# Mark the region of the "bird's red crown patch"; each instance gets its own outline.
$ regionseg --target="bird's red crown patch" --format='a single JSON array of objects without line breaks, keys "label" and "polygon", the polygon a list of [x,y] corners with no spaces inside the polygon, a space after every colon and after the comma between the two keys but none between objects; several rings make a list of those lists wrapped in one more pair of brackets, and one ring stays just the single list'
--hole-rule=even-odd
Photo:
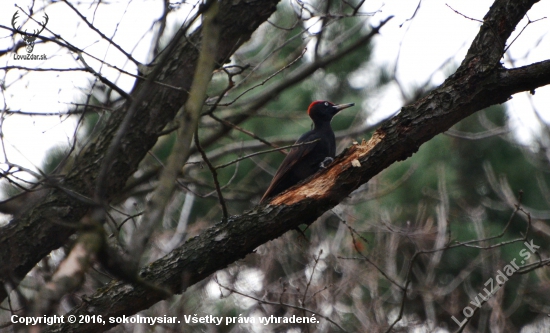
[{"label": "bird's red crown patch", "polygon": [[307,112],[309,116],[311,110],[314,105],[321,103],[325,103],[325,102],[329,104],[330,105],[334,105],[334,104],[330,102],[317,100],[318,101],[313,101],[309,106]]}]

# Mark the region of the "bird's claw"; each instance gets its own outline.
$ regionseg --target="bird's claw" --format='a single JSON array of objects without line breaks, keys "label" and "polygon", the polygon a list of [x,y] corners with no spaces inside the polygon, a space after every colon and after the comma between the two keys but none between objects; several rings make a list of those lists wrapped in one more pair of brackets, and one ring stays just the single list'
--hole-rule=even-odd
[{"label": "bird's claw", "polygon": [[325,159],[319,164],[320,169],[326,169],[327,166],[331,164],[334,160],[332,157],[325,157]]}]

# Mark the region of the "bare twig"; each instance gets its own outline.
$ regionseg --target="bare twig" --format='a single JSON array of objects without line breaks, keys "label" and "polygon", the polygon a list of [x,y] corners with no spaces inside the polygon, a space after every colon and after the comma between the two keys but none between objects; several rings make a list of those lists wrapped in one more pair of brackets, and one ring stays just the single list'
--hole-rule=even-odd
[{"label": "bare twig", "polygon": [[228,217],[228,213],[227,209],[223,195],[221,191],[216,169],[212,164],[206,155],[206,154],[200,145],[198,133],[198,128],[195,132],[194,139],[197,150],[199,151],[204,161],[207,165],[212,175],[214,182],[215,187],[220,204],[223,214],[223,221],[227,221]]},{"label": "bare twig", "polygon": [[99,73],[95,71],[92,67],[89,66],[83,57],[82,53],[79,53],[77,58],[83,65],[86,69],[86,70],[92,74],[96,77],[103,83],[120,94],[121,96],[130,101],[134,100],[133,99],[132,96],[127,93],[115,84],[105,77]]},{"label": "bare twig", "polygon": [[315,270],[319,261],[321,254],[322,256],[323,251],[324,250],[320,249],[318,254],[316,258],[314,258],[314,264],[312,268],[312,271],[309,278],[305,288],[303,296],[301,302],[302,306],[305,306],[305,302],[307,295],[308,290],[311,284]]},{"label": "bare twig", "polygon": [[283,306],[311,313],[328,321],[337,327],[343,332],[348,332],[338,324],[328,317],[323,315],[320,313],[304,307],[278,302],[273,302],[262,299],[249,295],[245,294],[234,289],[223,285],[215,278],[216,283],[222,288],[226,289],[230,292],[252,299],[262,304],[272,305],[279,306]]},{"label": "bare twig", "polygon": [[541,20],[546,19],[546,17],[543,17],[533,21],[532,22],[526,13],[526,16],[528,21],[526,24],[518,34],[510,43],[505,49],[504,52],[506,52],[511,46],[521,35],[526,28],[531,24]]},{"label": "bare twig", "polygon": [[128,53],[121,47],[110,38],[105,35],[90,22],[87,19],[83,14],[69,2],[67,1],[62,1],[73,10],[88,26],[91,29],[97,33],[105,40],[112,45],[122,53],[126,56],[126,58],[132,61],[135,65],[141,64],[140,62],[133,58],[131,54]]},{"label": "bare twig", "polygon": [[467,19],[481,23],[483,23],[483,21],[481,20],[472,18],[454,9],[448,4],[446,4],[446,6],[456,13],[462,16]]},{"label": "bare twig", "polygon": [[292,148],[304,145],[308,145],[316,142],[320,140],[321,139],[315,139],[317,140],[302,143],[285,146],[272,149],[258,152],[246,155],[221,165],[216,166],[215,169],[219,169],[224,168],[231,165],[248,158],[259,155],[263,154],[277,151],[281,151],[285,149]]},{"label": "bare twig", "polygon": [[[232,127],[237,130],[252,137],[253,138],[265,144],[274,148],[278,148],[278,146],[273,144],[266,140],[260,137],[254,133],[250,131],[244,129],[226,120],[222,119],[219,118],[212,114],[208,115],[215,120],[227,126]],[[279,149],[278,151],[284,154],[286,154],[281,150]]]},{"label": "bare twig", "polygon": [[261,82],[247,89],[236,97],[230,102],[221,104],[218,105],[220,106],[230,106],[247,93],[256,88],[262,86],[283,71],[288,68],[295,64],[295,63],[301,59],[307,50],[307,48],[304,48],[304,49],[300,55],[295,59],[265,79]]},{"label": "bare twig", "polygon": [[459,131],[451,129],[448,130],[443,134],[453,137],[469,140],[478,140],[487,138],[495,136],[499,136],[510,132],[510,129],[507,127],[499,127],[478,133],[471,133]]}]

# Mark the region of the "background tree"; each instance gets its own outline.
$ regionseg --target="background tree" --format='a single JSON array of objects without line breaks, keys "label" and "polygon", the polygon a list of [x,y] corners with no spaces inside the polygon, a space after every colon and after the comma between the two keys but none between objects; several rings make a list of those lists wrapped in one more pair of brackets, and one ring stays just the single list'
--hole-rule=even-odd
[{"label": "background tree", "polygon": [[[281,2],[246,2],[164,3],[164,11],[151,29],[149,59],[138,60],[116,40],[96,27],[94,12],[110,5],[96,2],[91,9],[66,2],[47,4],[47,11],[63,6],[125,57],[129,67],[115,66],[54,30],[46,29],[37,46],[56,45],[59,57],[72,56],[74,67],[50,68],[47,61],[33,68],[5,61],[3,118],[25,111],[11,109],[8,97],[25,75],[53,72],[63,76],[82,71],[89,74],[90,84],[69,112],[78,128],[66,147],[56,147],[42,167],[32,170],[5,159],[3,176],[8,191],[21,191],[0,205],[0,210],[14,217],[0,229],[0,271],[3,327],[12,330],[98,332],[117,325],[108,319],[130,315],[178,317],[180,323],[118,325],[114,330],[233,331],[321,332],[344,331],[408,331],[417,328],[452,331],[516,331],[543,324],[548,308],[548,226],[547,125],[529,146],[518,144],[502,104],[515,93],[534,90],[550,82],[550,60],[508,69],[501,64],[515,28],[536,1],[495,0],[462,62],[441,86],[417,88],[397,115],[376,126],[365,125],[368,107],[347,110],[332,121],[343,152],[331,166],[308,181],[274,198],[267,206],[255,206],[283,157],[281,146],[290,144],[311,125],[304,111],[312,100],[322,99],[368,105],[368,95],[400,81],[389,70],[379,70],[365,87],[352,79],[364,75],[373,47],[372,41],[390,18],[370,27],[361,1]],[[28,327],[9,323],[12,314],[37,317],[54,314],[90,315],[90,322]],[[256,323],[190,324],[184,318],[195,315],[257,319]],[[514,259],[517,267],[504,286],[488,297],[483,290]],[[317,317],[318,324],[277,323],[261,325],[257,317]],[[20,30],[2,26],[15,41],[0,54],[8,58],[25,46],[16,37]],[[173,31],[169,24],[170,13],[190,13]],[[286,231],[302,226],[306,237]],[[130,89],[123,86],[129,76],[135,81]]]}]

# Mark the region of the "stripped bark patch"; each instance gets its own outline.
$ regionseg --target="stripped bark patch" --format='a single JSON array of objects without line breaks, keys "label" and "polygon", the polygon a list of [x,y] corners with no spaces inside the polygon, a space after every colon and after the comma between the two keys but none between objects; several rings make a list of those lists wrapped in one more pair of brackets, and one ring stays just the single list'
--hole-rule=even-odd
[{"label": "stripped bark patch", "polygon": [[[317,174],[313,179],[299,187],[291,189],[274,198],[270,203],[272,205],[292,205],[306,198],[319,199],[327,195],[331,189],[335,187],[335,183],[338,178],[338,175],[350,168],[354,168],[361,167],[360,160],[365,158],[374,147],[382,141],[385,136],[384,131],[377,131],[369,141],[364,141],[360,144],[355,144],[348,148],[343,155],[338,156],[332,164],[325,170]],[[359,166],[355,165],[359,162]]]}]

